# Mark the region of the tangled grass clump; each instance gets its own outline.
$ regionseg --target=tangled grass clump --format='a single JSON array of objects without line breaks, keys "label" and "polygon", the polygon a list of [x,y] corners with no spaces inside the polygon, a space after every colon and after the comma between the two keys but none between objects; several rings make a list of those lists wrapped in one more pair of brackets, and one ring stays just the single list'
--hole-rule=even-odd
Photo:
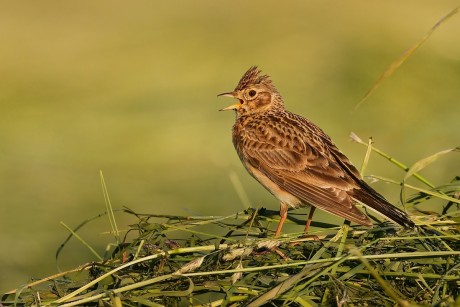
[{"label": "tangled grass clump", "polygon": [[[101,176],[111,228],[118,244],[106,257],[97,256],[98,260],[58,274],[33,282],[22,288],[2,294],[0,305],[61,306],[249,306],[421,306],[457,306],[460,302],[460,176],[443,186],[434,186],[417,172],[454,148],[418,161],[411,167],[406,167],[394,159],[388,159],[406,171],[403,181],[384,180],[401,185],[402,201],[417,225],[415,229],[403,229],[371,216],[376,222],[374,227],[351,226],[347,221],[342,226],[313,222],[311,235],[306,237],[301,233],[290,233],[274,239],[270,227],[279,213],[261,208],[248,210],[224,217],[206,216],[170,216],[138,213],[126,208],[122,211],[136,219],[122,239],[117,228],[115,218],[104,182]],[[438,212],[423,210],[418,207],[430,199],[436,199],[440,204]],[[69,239],[75,237],[96,253],[77,233],[77,227],[58,251],[58,255]],[[406,184],[411,175],[428,188],[422,188]],[[404,197],[408,188],[418,191],[409,197]],[[290,223],[304,223],[290,215]],[[384,156],[384,152],[372,149]]]}]

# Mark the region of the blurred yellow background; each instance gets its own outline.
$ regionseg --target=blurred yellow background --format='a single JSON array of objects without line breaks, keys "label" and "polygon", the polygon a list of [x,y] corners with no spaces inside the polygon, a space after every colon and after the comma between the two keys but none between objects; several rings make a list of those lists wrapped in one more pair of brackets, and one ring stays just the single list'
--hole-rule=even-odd
[{"label": "blurred yellow background", "polygon": [[[31,279],[56,274],[55,251],[68,234],[59,221],[73,227],[105,210],[98,170],[103,170],[114,208],[127,206],[141,213],[227,215],[245,209],[231,183],[230,175],[233,171],[241,181],[252,205],[278,209],[278,202],[245,172],[231,144],[231,129],[235,115],[216,111],[232,102],[216,95],[234,88],[242,74],[252,65],[257,65],[272,78],[284,98],[288,109],[311,119],[325,130],[357,166],[361,164],[366,148],[349,141],[349,132],[354,131],[364,139],[373,136],[376,146],[408,164],[435,152],[459,145],[460,116],[460,15],[456,15],[438,29],[425,45],[356,112],[352,112],[355,105],[389,64],[416,42],[443,16],[458,5],[457,1],[288,1],[161,1],[109,1],[2,1],[0,13],[0,198],[0,236],[2,260],[0,264],[0,293],[24,284]],[[459,173],[459,156],[454,153],[421,172],[437,185],[446,182]],[[108,220],[101,219],[80,233],[102,254],[111,237],[102,232],[109,230]],[[95,258],[74,239],[62,256],[64,269]],[[403,173],[378,156],[372,155],[368,172],[399,180]],[[398,203],[398,187],[377,183],[375,187],[393,202]],[[119,227],[124,229],[134,220],[120,214]],[[326,214],[317,214],[316,219],[338,220]]]}]

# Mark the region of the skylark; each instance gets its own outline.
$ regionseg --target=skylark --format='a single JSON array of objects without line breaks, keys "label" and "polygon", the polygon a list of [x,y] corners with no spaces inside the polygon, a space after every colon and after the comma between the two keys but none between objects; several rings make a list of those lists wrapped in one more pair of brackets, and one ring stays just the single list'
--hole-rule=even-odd
[{"label": "skylark", "polygon": [[321,209],[361,225],[372,226],[371,219],[354,205],[359,202],[399,225],[413,228],[414,224],[404,212],[390,204],[385,198],[364,182],[358,171],[325,133],[316,125],[304,117],[290,112],[285,109],[283,100],[269,76],[263,74],[255,65],[245,73],[233,91],[218,95],[236,98],[238,102],[221,110],[235,110],[236,120],[233,129],[233,143],[240,158],[247,171],[280,201],[280,219],[275,236],[279,237],[289,207],[311,206],[310,213],[304,231],[308,230],[315,208]]}]

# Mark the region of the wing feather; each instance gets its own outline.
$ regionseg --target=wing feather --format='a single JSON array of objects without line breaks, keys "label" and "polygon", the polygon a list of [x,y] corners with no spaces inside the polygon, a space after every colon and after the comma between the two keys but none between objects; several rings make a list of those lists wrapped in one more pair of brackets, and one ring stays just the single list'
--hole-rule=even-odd
[{"label": "wing feather", "polygon": [[[268,148],[263,151],[253,151],[248,154],[248,162],[260,171],[283,190],[288,192],[298,198],[304,203],[309,204],[359,224],[372,225],[367,216],[354,206],[351,198],[347,192],[350,188],[343,178],[327,176],[328,174],[320,170],[314,171],[314,167],[305,167],[297,171],[293,171],[288,168],[282,168],[280,163],[293,160],[284,158],[290,154],[287,152],[281,152],[277,150],[270,151]],[[278,162],[275,169],[271,166],[273,162]]]},{"label": "wing feather", "polygon": [[[250,133],[244,130],[238,132],[237,136],[241,138],[244,142],[235,141],[235,145],[242,160],[258,170],[269,179],[278,185],[280,189],[292,194],[304,203],[309,204],[362,225],[372,225],[370,219],[358,209],[355,206],[349,192],[359,187],[356,183],[348,174],[335,160],[334,156],[320,146],[326,144],[318,144],[310,145],[305,139],[305,131],[301,131],[295,126],[288,127],[290,138],[285,137],[283,131],[278,130],[276,125],[266,125],[257,129],[252,129]],[[290,125],[283,123],[283,128]],[[299,147],[299,140],[303,141]]]}]

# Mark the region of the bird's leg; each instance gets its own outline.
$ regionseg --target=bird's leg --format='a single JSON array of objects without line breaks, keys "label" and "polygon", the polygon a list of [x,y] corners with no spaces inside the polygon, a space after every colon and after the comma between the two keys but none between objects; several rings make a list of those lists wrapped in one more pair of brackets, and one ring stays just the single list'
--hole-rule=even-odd
[{"label": "bird's leg", "polygon": [[287,217],[288,209],[288,205],[284,203],[281,202],[280,205],[280,220],[276,231],[275,238],[278,238],[281,232],[281,230],[285,221]]},{"label": "bird's leg", "polygon": [[304,230],[304,234],[307,234],[313,217],[316,207],[312,206],[311,206],[308,218],[306,222],[306,224]]}]

